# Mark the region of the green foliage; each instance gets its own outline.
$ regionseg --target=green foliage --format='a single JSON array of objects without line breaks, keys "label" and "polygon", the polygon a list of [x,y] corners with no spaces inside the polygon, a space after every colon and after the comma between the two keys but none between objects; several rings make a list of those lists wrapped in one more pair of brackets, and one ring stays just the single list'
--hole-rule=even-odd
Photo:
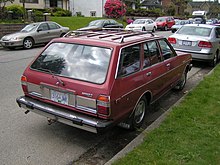
[{"label": "green foliage", "polygon": [[220,64],[214,70],[211,75],[205,77],[203,81],[192,91],[186,96],[178,106],[174,107],[160,127],[146,134],[144,142],[120,160],[114,163],[116,165],[144,164],[173,165],[185,165],[183,164],[192,165],[216,165],[220,163],[220,122],[219,118],[220,114],[220,99],[219,95],[220,91]]},{"label": "green foliage", "polygon": [[161,9],[158,8],[149,10],[147,9],[140,9],[142,8],[136,9],[131,9],[131,8],[127,10],[126,15],[128,16],[132,16],[147,17],[157,17],[163,15],[163,11],[162,13]]},{"label": "green foliage", "polygon": [[63,10],[61,11],[57,11],[53,13],[53,15],[58,17],[65,16],[63,17],[70,16],[71,16],[71,12],[67,10]]},{"label": "green foliage", "polygon": [[71,16],[72,15],[71,11],[62,9],[62,8],[57,7],[55,8],[51,8],[45,9],[45,12],[50,13],[51,13],[52,16],[59,16],[57,17],[64,16]]},{"label": "green foliage", "polygon": [[13,13],[13,15],[17,15],[21,16],[23,14],[24,10],[24,8],[22,6],[13,4],[13,5],[8,6],[6,7],[7,11],[12,11]]}]

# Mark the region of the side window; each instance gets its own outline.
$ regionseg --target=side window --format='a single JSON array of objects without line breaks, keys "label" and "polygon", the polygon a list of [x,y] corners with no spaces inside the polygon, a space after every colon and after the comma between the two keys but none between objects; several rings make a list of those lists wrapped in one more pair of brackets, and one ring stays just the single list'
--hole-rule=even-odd
[{"label": "side window", "polygon": [[42,23],[39,27],[38,29],[44,31],[49,30],[47,23]]},{"label": "side window", "polygon": [[216,28],[216,38],[220,38],[220,28]]},{"label": "side window", "polygon": [[50,23],[50,21],[48,24],[50,29],[59,29],[60,27],[54,23]]},{"label": "side window", "polygon": [[175,56],[176,55],[174,51],[168,43],[164,40],[159,40],[159,42],[162,54],[163,59],[165,60]]},{"label": "side window", "polygon": [[140,68],[140,45],[133,45],[122,49],[120,57],[119,67],[118,72],[118,76],[125,76],[133,73],[138,71]]},{"label": "side window", "polygon": [[143,67],[145,68],[149,66],[153,65],[161,61],[160,58],[159,48],[158,47],[155,41],[150,41],[144,44],[144,62]]}]

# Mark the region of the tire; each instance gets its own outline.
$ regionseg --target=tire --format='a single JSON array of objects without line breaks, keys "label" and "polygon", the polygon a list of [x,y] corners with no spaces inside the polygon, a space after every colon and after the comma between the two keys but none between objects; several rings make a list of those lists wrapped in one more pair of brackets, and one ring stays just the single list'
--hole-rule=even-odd
[{"label": "tire", "polygon": [[185,86],[187,78],[187,71],[183,71],[185,72],[183,73],[179,83],[173,88],[178,91],[184,90],[183,89]]},{"label": "tire", "polygon": [[62,37],[66,34],[64,33],[63,33],[59,36]]},{"label": "tire", "polygon": [[156,30],[156,27],[153,27],[152,33],[153,32],[157,31]]},{"label": "tire", "polygon": [[164,31],[167,31],[168,29],[167,24],[166,26],[165,24]]},{"label": "tire", "polygon": [[25,49],[29,49],[33,47],[34,43],[33,39],[31,38],[25,38],[23,42],[23,46]]},{"label": "tire", "polygon": [[143,123],[145,117],[147,106],[147,101],[145,97],[142,97],[138,102],[133,113],[131,117],[130,124],[130,129],[135,130],[141,127]]},{"label": "tire", "polygon": [[218,62],[219,58],[219,56],[218,51],[217,51],[214,56],[213,60],[210,62],[210,66],[213,67],[215,67]]}]

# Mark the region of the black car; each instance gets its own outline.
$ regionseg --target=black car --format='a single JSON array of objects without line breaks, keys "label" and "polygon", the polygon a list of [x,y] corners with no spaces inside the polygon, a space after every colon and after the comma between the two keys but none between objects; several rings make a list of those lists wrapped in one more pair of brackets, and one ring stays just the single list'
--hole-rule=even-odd
[{"label": "black car", "polygon": [[95,20],[90,22],[88,26],[78,29],[79,30],[99,30],[103,28],[123,28],[123,25],[112,19],[101,19],[99,20]]}]

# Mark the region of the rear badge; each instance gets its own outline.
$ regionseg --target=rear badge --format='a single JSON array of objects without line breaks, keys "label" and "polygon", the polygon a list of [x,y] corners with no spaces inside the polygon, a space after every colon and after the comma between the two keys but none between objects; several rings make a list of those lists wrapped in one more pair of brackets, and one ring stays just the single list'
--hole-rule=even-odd
[{"label": "rear badge", "polygon": [[93,95],[94,94],[83,92],[82,91],[82,95],[89,97],[92,97]]}]

